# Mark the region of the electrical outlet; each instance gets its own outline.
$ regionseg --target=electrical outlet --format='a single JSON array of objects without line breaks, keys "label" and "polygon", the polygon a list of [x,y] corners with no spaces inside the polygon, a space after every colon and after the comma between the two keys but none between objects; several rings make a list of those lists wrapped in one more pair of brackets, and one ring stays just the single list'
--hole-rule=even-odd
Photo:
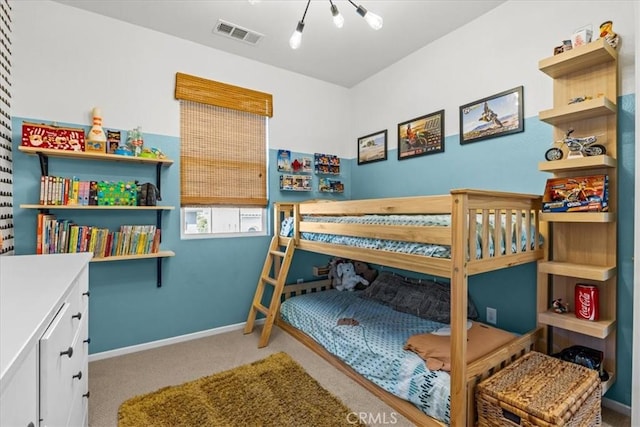
[{"label": "electrical outlet", "polygon": [[298,285],[299,284],[304,282],[304,279],[302,278],[298,278],[297,281]]},{"label": "electrical outlet", "polygon": [[497,311],[495,308],[487,307],[486,310],[486,319],[487,323],[494,324],[498,323],[497,322]]}]

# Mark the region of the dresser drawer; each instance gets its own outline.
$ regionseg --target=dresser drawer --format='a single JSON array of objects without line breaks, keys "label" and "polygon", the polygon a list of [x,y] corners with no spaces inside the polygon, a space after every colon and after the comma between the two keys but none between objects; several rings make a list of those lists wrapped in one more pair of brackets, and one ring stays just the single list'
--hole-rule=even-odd
[{"label": "dresser drawer", "polygon": [[70,427],[81,426],[86,426],[88,423],[88,402],[89,396],[86,387],[88,382],[84,381],[84,389],[77,389],[70,404],[71,408],[66,425]]},{"label": "dresser drawer", "polygon": [[21,363],[19,368],[0,396],[0,426],[18,426],[25,427],[31,425],[38,425],[37,398],[37,353],[34,346],[29,352],[25,359]]},{"label": "dresser drawer", "polygon": [[85,342],[88,330],[87,311],[80,313],[73,313],[71,304],[65,303],[43,336],[40,341],[40,416],[43,421],[43,425],[65,425],[68,418],[73,396],[83,394],[79,392],[87,389],[87,382],[88,348]]},{"label": "dresser drawer", "polygon": [[82,313],[87,312],[89,295],[87,287],[87,282],[84,276],[87,272],[86,267],[81,274],[74,281],[72,285],[71,290],[67,298],[67,301],[70,306],[70,313],[76,316],[75,319],[80,320],[78,317],[78,313]]},{"label": "dresser drawer", "polygon": [[[89,396],[88,391],[88,322],[84,321],[81,326],[77,335],[74,339],[74,354],[69,363],[71,367],[71,373],[65,371],[62,375],[60,387],[60,393],[66,396],[71,400],[64,402],[70,409],[69,417],[66,425],[71,426],[82,426],[87,424],[82,421],[88,416],[88,400]],[[71,381],[67,381],[70,375]]]}]

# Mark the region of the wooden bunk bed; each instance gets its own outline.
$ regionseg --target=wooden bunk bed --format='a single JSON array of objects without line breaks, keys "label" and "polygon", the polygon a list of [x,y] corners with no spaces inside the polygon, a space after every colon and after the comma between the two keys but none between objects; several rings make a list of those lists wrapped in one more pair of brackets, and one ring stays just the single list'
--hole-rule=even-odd
[{"label": "wooden bunk bed", "polygon": [[[541,197],[536,195],[464,189],[457,189],[446,195],[391,198],[343,201],[325,201],[298,203],[277,203],[274,208],[275,231],[244,333],[252,332],[257,312],[267,315],[260,346],[267,345],[271,327],[274,322],[373,393],[417,425],[444,426],[442,422],[429,417],[412,404],[392,395],[360,375],[305,334],[279,318],[278,312],[281,299],[303,293],[327,289],[329,284],[323,281],[285,286],[286,275],[295,250],[303,250],[436,276],[450,279],[451,299],[451,343],[450,426],[473,425],[475,416],[474,401],[475,384],[541,344],[541,330],[533,330],[470,364],[466,363],[467,337],[468,276],[535,261],[543,257],[542,243],[538,238],[540,229],[538,214],[541,204]],[[450,257],[444,258],[328,243],[304,238],[305,233],[317,233],[404,242],[438,244],[450,248]],[[450,224],[446,226],[352,224],[323,221],[322,217],[378,215],[427,215],[450,215]],[[262,305],[264,285],[274,285],[274,292],[269,307]],[[278,234],[284,220],[293,224],[293,232],[289,237]]]}]

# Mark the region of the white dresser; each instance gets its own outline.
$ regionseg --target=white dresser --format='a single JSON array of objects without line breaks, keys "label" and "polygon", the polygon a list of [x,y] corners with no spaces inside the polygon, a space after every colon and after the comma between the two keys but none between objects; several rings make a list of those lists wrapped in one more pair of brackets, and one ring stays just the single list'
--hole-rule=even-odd
[{"label": "white dresser", "polygon": [[88,297],[88,264],[92,257],[91,253],[9,256],[0,256],[0,427],[52,426],[88,426]]}]

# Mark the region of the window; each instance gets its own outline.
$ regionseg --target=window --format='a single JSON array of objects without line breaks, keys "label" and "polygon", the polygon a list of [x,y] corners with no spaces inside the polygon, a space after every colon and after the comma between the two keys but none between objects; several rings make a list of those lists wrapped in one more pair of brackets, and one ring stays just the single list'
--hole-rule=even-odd
[{"label": "window", "polygon": [[267,231],[265,209],[261,208],[241,208],[229,207],[225,208],[209,207],[184,207],[182,210],[182,222],[183,226],[182,233],[182,238],[221,237],[237,237],[239,233],[243,235],[265,235]]},{"label": "window", "polygon": [[268,152],[267,136],[268,118],[272,116],[272,95],[178,73],[176,77],[176,98],[180,99],[181,121],[181,237],[225,237],[241,235],[266,235],[267,178],[266,167]]}]

